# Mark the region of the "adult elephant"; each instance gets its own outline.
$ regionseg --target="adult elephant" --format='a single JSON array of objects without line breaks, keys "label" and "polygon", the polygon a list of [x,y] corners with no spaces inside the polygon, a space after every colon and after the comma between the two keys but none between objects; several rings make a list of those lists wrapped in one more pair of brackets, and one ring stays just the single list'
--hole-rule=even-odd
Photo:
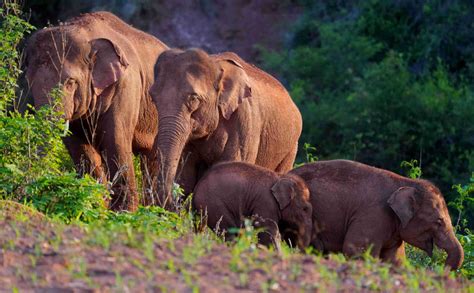
[{"label": "adult elephant", "polygon": [[27,47],[27,68],[26,75],[36,107],[51,104],[50,91],[59,85],[62,92],[60,102],[65,119],[69,121],[72,134],[63,139],[79,173],[88,172],[104,181],[111,180],[113,193],[110,207],[115,210],[135,210],[138,202],[133,166],[132,153],[140,154],[148,162],[147,169],[153,172],[156,161],[152,154],[152,147],[157,131],[157,112],[149,94],[149,89],[154,80],[153,66],[160,53],[168,48],[157,39],[128,25],[109,12],[97,12],[82,15],[58,26],[42,29],[36,32],[29,40]]},{"label": "adult elephant", "polygon": [[155,145],[160,164],[158,180],[158,200],[162,206],[170,207],[172,201],[171,192],[181,156],[185,161],[179,175],[179,182],[184,186],[187,193],[192,191],[196,181],[205,170],[215,163],[223,161],[240,161],[252,163],[279,172],[287,172],[292,168],[297,150],[298,141],[302,128],[302,119],[299,111],[286,90],[276,79],[252,65],[248,64],[233,53],[228,52],[215,55],[209,55],[200,49],[180,50],[172,49],[161,54],[155,67],[155,82],[151,90],[152,97],[157,106],[159,114],[159,131]]}]

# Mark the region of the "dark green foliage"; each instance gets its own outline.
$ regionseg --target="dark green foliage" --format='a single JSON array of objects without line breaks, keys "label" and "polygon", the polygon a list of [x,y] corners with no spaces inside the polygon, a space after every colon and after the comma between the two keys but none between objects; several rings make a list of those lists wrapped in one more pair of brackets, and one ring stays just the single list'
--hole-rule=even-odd
[{"label": "dark green foliage", "polygon": [[[449,201],[456,196],[450,186],[455,182],[467,182],[474,165],[474,97],[471,73],[471,61],[474,55],[474,40],[470,29],[474,7],[463,1],[386,1],[372,0],[368,1],[309,2],[304,5],[306,12],[292,29],[293,37],[288,48],[280,52],[264,52],[265,67],[279,76],[287,86],[303,114],[304,124],[300,145],[307,142],[317,147],[320,159],[343,158],[356,160],[402,173],[400,162],[413,159],[417,159],[423,171],[423,177],[431,180],[441,188]],[[465,215],[474,223],[474,213],[468,210]],[[304,160],[302,151],[299,160]]]},{"label": "dark green foliage", "polygon": [[465,230],[463,235],[459,234],[458,233],[458,238],[464,250],[464,261],[463,265],[460,270],[460,273],[470,279],[474,279],[474,234],[469,230]]},{"label": "dark green foliage", "polygon": [[461,230],[467,228],[467,221],[464,216],[464,214],[474,209],[474,172],[473,172],[470,179],[470,183],[466,185],[462,186],[461,184],[454,185],[453,188],[457,191],[457,195],[454,200],[453,200],[448,204],[455,209],[457,213],[457,217],[453,218],[454,223],[458,230]]},{"label": "dark green foliage", "polygon": [[17,112],[11,112],[7,115],[0,116],[0,167],[3,171],[0,175],[0,185],[4,187],[0,192],[1,197],[14,193],[22,193],[21,187],[39,177],[48,174],[58,174],[62,172],[63,163],[61,154],[64,151],[61,138],[65,132],[64,123],[54,111],[50,108],[44,107],[36,112],[36,116],[28,112],[21,114]]},{"label": "dark green foliage", "polygon": [[468,221],[466,215],[467,215],[474,210],[474,173],[472,173],[469,183],[463,186],[459,184],[452,187],[457,191],[457,196],[448,204],[456,210],[455,216],[453,220],[458,233],[458,237],[464,249],[465,257],[464,263],[461,269],[461,273],[471,279],[474,279],[474,235],[468,227]]},{"label": "dark green foliage", "polygon": [[385,1],[378,0],[374,1],[365,1],[361,8],[361,14],[357,22],[358,30],[362,33],[383,44],[385,50],[395,50],[405,54],[411,70],[417,74],[424,74],[436,69],[437,63],[439,57],[447,67],[450,72],[456,75],[463,75],[473,82],[474,74],[473,68],[474,38],[471,32],[474,24],[474,12],[471,1],[465,1],[461,0],[453,1],[431,0],[427,1]]},{"label": "dark green foliage", "polygon": [[20,57],[16,47],[20,42],[25,34],[31,32],[34,27],[17,15],[21,14],[21,10],[15,5],[9,4],[7,0],[4,5],[0,7],[0,61],[0,112],[4,115],[9,103],[14,100],[16,84],[20,71],[18,64]]},{"label": "dark green foliage", "polygon": [[[468,227],[474,226],[474,215],[472,183],[467,184],[474,166],[474,105],[472,59],[474,55],[474,41],[471,30],[474,12],[474,7],[465,1],[369,1],[307,2],[305,6],[306,12],[293,29],[293,37],[289,47],[281,52],[264,52],[265,66],[280,77],[286,84],[303,115],[304,127],[300,145],[305,146],[309,143],[317,147],[319,159],[349,158],[402,173],[408,168],[409,177],[416,178],[422,175],[439,185],[447,198],[460,240],[465,250],[465,261],[460,273],[472,279],[474,260],[472,251],[474,238]],[[421,251],[408,247],[408,255],[411,263],[423,267],[442,268],[444,257],[439,250],[431,260]],[[463,182],[452,190],[452,182]],[[303,148],[299,160],[305,161]]]}]

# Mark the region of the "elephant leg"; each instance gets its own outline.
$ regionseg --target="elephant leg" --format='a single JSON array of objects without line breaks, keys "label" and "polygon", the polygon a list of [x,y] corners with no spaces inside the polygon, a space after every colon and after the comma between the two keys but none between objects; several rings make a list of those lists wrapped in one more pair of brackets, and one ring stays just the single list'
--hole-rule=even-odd
[{"label": "elephant leg", "polygon": [[257,236],[258,238],[258,243],[268,247],[272,245],[278,250],[279,250],[280,243],[281,237],[279,233],[278,227],[278,223],[273,219],[259,216],[252,216],[253,226],[257,229],[261,229]]},{"label": "elephant leg", "polygon": [[131,131],[117,127],[110,132],[106,133],[102,146],[110,175],[113,193],[111,199],[110,208],[117,211],[124,210],[133,211],[137,209],[138,205],[138,194],[136,190],[136,186],[134,170],[131,137]]},{"label": "elephant leg", "polygon": [[186,148],[185,148],[183,152],[182,156],[180,160],[180,165],[176,176],[176,180],[179,185],[183,188],[185,196],[193,192],[194,188],[197,183],[199,175],[199,170],[200,162],[199,157],[197,153]]},{"label": "elephant leg", "polygon": [[343,247],[343,252],[346,256],[351,257],[357,257],[362,255],[366,250],[370,248],[370,254],[374,257],[380,257],[381,249],[382,245],[375,240],[376,238],[369,234],[363,232],[368,229],[364,229],[365,225],[352,225],[348,230],[345,236]]},{"label": "elephant leg", "polygon": [[297,152],[297,144],[283,159],[278,165],[275,171],[279,173],[286,173],[292,169],[293,169],[293,167],[295,159]]},{"label": "elephant leg", "polygon": [[155,187],[157,183],[157,179],[159,168],[159,163],[154,151],[150,150],[145,152],[140,153],[140,160],[142,175],[142,185],[143,191],[141,199],[141,204],[145,206],[156,205],[159,204],[156,197],[157,191],[156,193]]},{"label": "elephant leg", "polygon": [[381,258],[383,261],[390,262],[396,265],[401,265],[405,259],[406,258],[405,253],[405,246],[403,242],[399,243],[395,246],[390,248],[384,249],[381,252]]},{"label": "elephant leg", "polygon": [[76,171],[82,176],[85,174],[90,174],[101,183],[105,184],[107,183],[107,179],[105,167],[102,163],[102,159],[99,153],[94,146],[93,146],[77,136],[71,135],[63,139],[65,145],[75,165]]},{"label": "elephant leg", "polygon": [[201,211],[200,216],[202,220],[200,224],[201,226],[205,224],[219,236],[223,236],[226,241],[233,241],[237,235],[234,233],[230,233],[229,230],[231,228],[239,228],[241,223],[238,223],[228,211],[223,212],[219,213],[214,209],[210,208],[212,209]]}]

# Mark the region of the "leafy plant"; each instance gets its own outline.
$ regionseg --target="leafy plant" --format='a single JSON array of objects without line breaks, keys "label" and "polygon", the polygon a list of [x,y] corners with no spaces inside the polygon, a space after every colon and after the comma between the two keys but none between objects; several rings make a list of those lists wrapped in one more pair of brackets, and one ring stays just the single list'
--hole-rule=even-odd
[{"label": "leafy plant", "polygon": [[77,178],[75,174],[71,173],[67,173],[63,175],[47,175],[40,178],[30,184],[26,187],[26,196],[21,200],[30,203],[38,210],[48,215],[52,215],[59,218],[67,223],[73,220],[79,220],[87,223],[105,217],[106,212],[106,208],[104,200],[108,197],[108,193],[104,186],[99,184],[87,174],[84,178]]},{"label": "leafy plant", "polygon": [[16,3],[11,1],[3,1],[4,5],[0,7],[0,19],[1,17],[0,28],[1,35],[0,42],[0,112],[2,116],[6,115],[7,109],[14,99],[18,76],[20,75],[21,71],[19,66],[20,56],[17,47],[25,34],[30,32],[35,28],[22,18],[22,11]]},{"label": "leafy plant", "polygon": [[418,179],[421,177],[422,173],[421,167],[418,165],[418,161],[416,160],[412,160],[410,161],[404,161],[401,163],[401,167],[409,168],[408,169],[408,177],[412,179]]},{"label": "leafy plant", "polygon": [[308,143],[304,143],[303,148],[304,151],[306,155],[306,162],[311,163],[318,161],[318,157],[315,154],[317,150],[316,147],[315,147]]},{"label": "leafy plant", "polygon": [[454,185],[453,187],[457,192],[457,197],[448,204],[455,209],[458,214],[455,223],[455,227],[459,230],[467,227],[467,220],[465,217],[463,220],[463,213],[469,208],[470,211],[473,207],[474,201],[474,174],[473,172],[470,181],[470,183],[464,186],[460,184]]},{"label": "leafy plant", "polygon": [[301,166],[305,164],[306,163],[311,163],[315,162],[319,160],[319,159],[317,155],[316,156],[317,148],[313,146],[309,143],[304,143],[303,148],[303,150],[305,154],[305,162],[299,163],[295,163],[294,166],[296,168]]},{"label": "leafy plant", "polygon": [[30,203],[39,210],[49,215],[54,215],[68,222],[77,219],[87,222],[98,219],[105,211],[103,200],[107,193],[104,187],[89,177],[79,178],[71,172],[71,165],[66,158],[64,146],[61,139],[69,133],[60,108],[60,100],[62,93],[58,87],[51,92],[51,105],[42,107],[38,109],[29,108],[24,114],[9,106],[14,105],[18,77],[21,72],[19,64],[20,59],[17,47],[23,36],[34,28],[23,19],[24,16],[15,1],[4,1],[4,6],[0,10],[1,20],[0,33],[2,37],[0,41],[0,168],[0,199],[11,199]]}]

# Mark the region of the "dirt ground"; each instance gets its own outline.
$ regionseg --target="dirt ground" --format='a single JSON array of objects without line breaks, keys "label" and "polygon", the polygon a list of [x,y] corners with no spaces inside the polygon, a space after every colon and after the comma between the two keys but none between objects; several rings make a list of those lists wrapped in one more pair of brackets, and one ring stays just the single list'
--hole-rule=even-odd
[{"label": "dirt ground", "polygon": [[449,277],[448,273],[437,275],[431,272],[407,271],[392,268],[385,264],[342,260],[338,258],[326,258],[293,253],[284,256],[260,249],[237,251],[231,246],[213,241],[196,240],[196,235],[191,234],[177,239],[154,242],[148,251],[126,243],[118,236],[112,238],[107,248],[98,244],[101,237],[85,227],[55,223],[35,211],[16,204],[0,205],[0,292],[206,292],[236,292],[277,291],[286,292],[309,291],[331,292],[370,291],[411,291],[416,288],[421,291],[458,292],[469,290],[470,282]]}]

